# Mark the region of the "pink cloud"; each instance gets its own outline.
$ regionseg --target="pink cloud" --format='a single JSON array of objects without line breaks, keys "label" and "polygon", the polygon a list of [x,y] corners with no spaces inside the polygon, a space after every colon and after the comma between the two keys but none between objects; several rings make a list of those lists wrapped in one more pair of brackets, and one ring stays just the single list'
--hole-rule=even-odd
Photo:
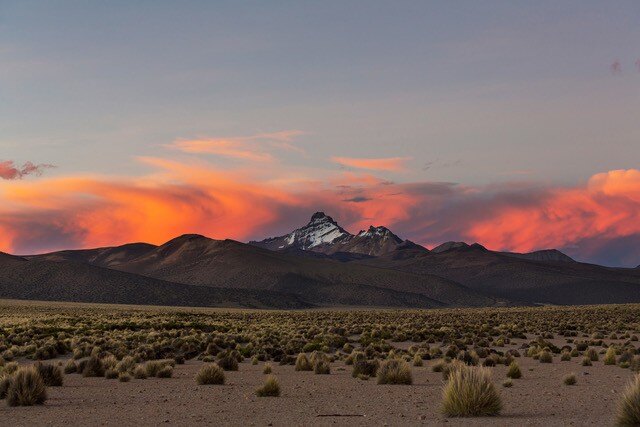
[{"label": "pink cloud", "polygon": [[22,165],[22,167],[17,166],[13,161],[0,161],[0,178],[6,180],[12,180],[21,179],[28,175],[35,175],[40,176],[45,169],[52,168],[55,166],[48,164],[34,164],[31,162],[27,162]]},{"label": "pink cloud", "polygon": [[385,171],[398,172],[406,170],[406,162],[410,160],[410,158],[406,157],[376,158],[359,158],[337,157],[332,157],[332,161],[341,165],[353,168],[380,171]]}]

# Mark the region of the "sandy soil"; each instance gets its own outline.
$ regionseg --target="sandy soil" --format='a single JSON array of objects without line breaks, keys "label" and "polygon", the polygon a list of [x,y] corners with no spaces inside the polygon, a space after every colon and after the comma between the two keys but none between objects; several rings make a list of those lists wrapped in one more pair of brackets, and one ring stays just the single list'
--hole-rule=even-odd
[{"label": "sandy soil", "polygon": [[[392,385],[377,385],[374,379],[363,381],[351,377],[351,368],[339,362],[333,363],[331,375],[315,375],[310,372],[295,372],[292,366],[273,365],[273,372],[281,382],[282,394],[280,398],[257,398],[253,392],[263,382],[262,365],[241,364],[239,372],[227,372],[227,384],[220,386],[198,386],[193,379],[202,363],[193,360],[176,367],[173,378],[136,380],[126,383],[100,378],[85,378],[76,374],[66,375],[64,387],[49,387],[49,398],[44,406],[11,408],[0,403],[0,419],[12,425],[185,425],[421,425],[611,425],[621,389],[632,376],[631,371],[597,362],[591,367],[581,367],[579,357],[569,362],[560,362],[557,357],[552,364],[542,364],[530,358],[518,358],[524,377],[515,381],[512,388],[500,387],[504,405],[502,416],[491,418],[447,419],[440,414],[442,375],[431,371],[429,362],[423,367],[413,369],[414,384],[410,386]],[[577,373],[578,383],[574,386],[564,386],[562,377],[571,372]],[[505,379],[506,366],[493,367],[495,381],[499,384]]]}]

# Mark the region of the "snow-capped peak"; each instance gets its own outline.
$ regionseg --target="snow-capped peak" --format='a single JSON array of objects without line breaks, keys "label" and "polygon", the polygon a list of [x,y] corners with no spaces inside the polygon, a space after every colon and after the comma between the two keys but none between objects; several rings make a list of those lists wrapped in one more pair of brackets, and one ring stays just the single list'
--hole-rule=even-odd
[{"label": "snow-capped peak", "polygon": [[311,218],[310,222],[305,226],[295,230],[285,237],[285,246],[295,246],[306,250],[324,244],[332,244],[338,240],[350,238],[352,236],[339,226],[333,219],[322,212],[316,212]]}]

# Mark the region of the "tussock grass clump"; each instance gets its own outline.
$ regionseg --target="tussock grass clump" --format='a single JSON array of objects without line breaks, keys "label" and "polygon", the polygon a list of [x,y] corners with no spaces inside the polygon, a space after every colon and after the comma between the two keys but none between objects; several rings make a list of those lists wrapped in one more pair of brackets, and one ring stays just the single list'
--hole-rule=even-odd
[{"label": "tussock grass clump", "polygon": [[117,379],[119,374],[118,374],[117,370],[109,368],[105,371],[105,375],[104,375],[106,379]]},{"label": "tussock grass clump", "polygon": [[616,363],[616,352],[614,347],[610,346],[607,350],[605,355],[603,359],[603,363],[606,365],[615,365]]},{"label": "tussock grass clump", "polygon": [[131,375],[127,372],[120,372],[118,375],[118,380],[121,382],[129,382],[131,379]]},{"label": "tussock grass clump", "polygon": [[219,385],[224,384],[225,380],[225,376],[224,371],[220,366],[215,363],[211,363],[203,366],[198,373],[196,377],[196,383],[200,385]]},{"label": "tussock grass clump", "polygon": [[19,368],[12,376],[7,392],[7,402],[9,406],[26,406],[39,405],[44,403],[47,397],[46,390],[46,386],[40,375],[35,367],[31,367]]},{"label": "tussock grass clump", "polygon": [[416,353],[413,358],[413,360],[412,362],[414,367],[421,367],[423,366],[423,362],[422,355],[418,353]]},{"label": "tussock grass clump", "polygon": [[77,366],[74,360],[70,359],[65,365],[64,369],[64,373],[67,374],[76,373],[78,370]]},{"label": "tussock grass clump", "polygon": [[571,361],[572,356],[570,351],[564,351],[562,352],[561,353],[560,360],[563,361]]},{"label": "tussock grass clump", "polygon": [[588,357],[592,362],[600,360],[599,359],[599,356],[597,350],[594,348],[590,348],[586,351],[585,356]]},{"label": "tussock grass clump", "polygon": [[563,378],[563,382],[564,384],[569,386],[574,385],[577,383],[577,379],[575,374],[573,373],[567,375]]},{"label": "tussock grass clump", "polygon": [[256,390],[255,392],[258,397],[279,397],[281,392],[279,383],[276,377],[270,374],[266,379],[264,385]]},{"label": "tussock grass clump", "polygon": [[298,371],[309,371],[313,370],[313,368],[306,354],[304,353],[299,353],[296,359],[295,366],[295,370]]},{"label": "tussock grass clump", "polygon": [[10,374],[11,374],[17,371],[19,367],[19,366],[17,362],[8,362],[3,368],[3,373]]},{"label": "tussock grass clump", "polygon": [[513,382],[511,378],[508,378],[502,382],[502,386],[506,388],[509,388],[513,386]]},{"label": "tussock grass clump", "polygon": [[237,355],[233,352],[229,351],[226,351],[221,354],[219,354],[217,364],[226,371],[238,371],[239,366],[238,361]]},{"label": "tussock grass clump", "polygon": [[85,377],[100,377],[104,376],[105,370],[103,365],[101,359],[96,356],[91,356],[86,362],[82,371],[82,375]]},{"label": "tussock grass clump", "polygon": [[374,360],[373,361],[363,360],[358,360],[353,363],[352,377],[356,378],[356,377],[360,378],[362,376],[371,377],[377,375],[378,367],[378,362]]},{"label": "tussock grass clump", "polygon": [[157,379],[158,378],[171,378],[173,374],[173,367],[170,365],[166,365],[160,369],[156,374]]},{"label": "tussock grass clump", "polygon": [[434,364],[433,364],[431,368],[432,372],[443,372],[447,364],[443,361],[439,361]]},{"label": "tussock grass clump", "polygon": [[470,367],[464,366],[452,371],[449,380],[443,390],[443,412],[446,416],[451,417],[494,416],[499,414],[502,408],[502,404],[500,396],[491,379],[491,374],[489,368],[479,367]]},{"label": "tussock grass clump", "polygon": [[616,425],[621,426],[636,426],[640,425],[640,375],[636,375],[627,386],[623,393],[618,405],[616,420]]},{"label": "tussock grass clump", "polygon": [[115,368],[119,373],[128,372],[132,372],[136,365],[135,359],[133,357],[129,356],[125,356],[123,359],[116,364]]},{"label": "tussock grass clump", "polygon": [[63,385],[63,375],[62,371],[60,367],[52,364],[45,364],[38,362],[35,367],[42,379],[46,386],[53,386],[55,387]]},{"label": "tussock grass clump", "polygon": [[590,357],[586,356],[582,358],[582,366],[592,366],[592,361]]},{"label": "tussock grass clump", "polygon": [[513,361],[509,366],[506,374],[508,378],[513,379],[518,379],[522,377],[522,373],[520,368],[517,362]]},{"label": "tussock grass clump", "polygon": [[136,379],[146,379],[147,377],[147,372],[144,366],[140,365],[137,365],[133,370],[133,377]]},{"label": "tussock grass clump", "polygon": [[540,364],[541,363],[551,363],[553,362],[553,358],[552,353],[546,350],[541,351],[538,356]]},{"label": "tussock grass clump", "polygon": [[272,373],[272,368],[271,364],[267,363],[264,366],[263,370],[263,374],[265,374],[267,375]]},{"label": "tussock grass clump", "polygon": [[[172,369],[175,364],[175,360],[166,359],[164,360],[160,360],[150,361],[146,363],[145,367],[146,373],[148,377],[159,377],[161,371],[166,370],[165,368],[168,367]],[[167,373],[166,371],[161,375],[166,375]]]},{"label": "tussock grass clump", "polygon": [[10,386],[12,377],[11,374],[3,373],[0,377],[0,399],[4,399],[6,398],[9,387]]},{"label": "tussock grass clump", "polygon": [[330,374],[330,365],[328,361],[326,360],[320,360],[315,363],[314,369],[314,373],[317,374],[321,374],[326,375]]},{"label": "tussock grass clump", "polygon": [[409,385],[412,384],[412,377],[410,365],[406,361],[395,359],[383,361],[377,371],[377,384],[405,384]]}]

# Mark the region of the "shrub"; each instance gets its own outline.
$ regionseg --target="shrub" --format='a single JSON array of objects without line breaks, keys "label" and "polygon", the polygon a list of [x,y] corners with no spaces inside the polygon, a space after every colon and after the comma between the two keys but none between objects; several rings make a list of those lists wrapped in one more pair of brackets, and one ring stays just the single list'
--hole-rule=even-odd
[{"label": "shrub", "polygon": [[453,370],[448,381],[443,390],[443,411],[446,416],[451,417],[492,416],[498,415],[502,408],[502,404],[500,396],[491,379],[490,369],[480,367],[471,367],[463,366]]},{"label": "shrub", "polygon": [[577,376],[573,373],[566,375],[563,379],[564,384],[567,385],[575,385],[577,381],[576,377]]},{"label": "shrub", "polygon": [[509,366],[506,374],[508,378],[513,379],[518,379],[522,377],[522,373],[520,368],[518,364],[514,360]]},{"label": "shrub", "polygon": [[134,367],[135,367],[136,363],[134,358],[130,356],[125,356],[123,359],[116,364],[115,369],[120,373],[133,371]]},{"label": "shrub", "polygon": [[276,377],[270,374],[266,379],[264,385],[256,390],[256,395],[260,397],[276,397],[280,396],[280,386]]},{"label": "shrub", "polygon": [[623,393],[620,401],[618,407],[616,421],[616,425],[625,426],[635,426],[640,425],[640,375],[636,375],[627,386]]},{"label": "shrub", "polygon": [[83,369],[82,373],[84,377],[100,377],[104,376],[104,368],[100,359],[96,356],[91,356],[86,362]]},{"label": "shrub", "polygon": [[9,387],[10,386],[12,377],[11,374],[3,373],[0,377],[0,399],[4,399],[6,398]]},{"label": "shrub", "polygon": [[64,373],[67,374],[76,373],[77,371],[77,366],[74,360],[70,359],[65,365],[64,369]]},{"label": "shrub", "polygon": [[224,371],[220,366],[215,363],[204,365],[197,374],[196,379],[197,384],[202,385],[219,385],[224,384],[225,380],[225,376]]},{"label": "shrub", "polygon": [[114,369],[108,368],[110,369],[106,369],[105,374],[106,375],[104,375],[106,379],[117,379],[118,377],[118,372]]},{"label": "shrub", "polygon": [[318,361],[317,361],[314,367],[314,370],[315,374],[330,374],[330,365],[328,361],[326,360],[320,360]]},{"label": "shrub", "polygon": [[165,365],[156,373],[156,377],[159,378],[171,378],[173,373],[173,367],[169,365]]},{"label": "shrub", "polygon": [[614,347],[610,346],[607,350],[604,358],[602,362],[606,365],[615,365],[616,363],[616,352]]},{"label": "shrub", "polygon": [[599,359],[598,353],[595,348],[590,348],[586,351],[585,355],[592,361],[598,361]]},{"label": "shrub", "polygon": [[357,377],[364,376],[371,377],[377,375],[378,365],[377,361],[360,360],[356,360],[353,364],[352,377],[356,378]]},{"label": "shrub", "polygon": [[121,382],[129,382],[131,379],[131,377],[129,373],[127,372],[120,372],[118,375],[118,380]]},{"label": "shrub", "polygon": [[423,361],[422,356],[420,353],[416,353],[413,358],[413,366],[416,367],[422,367],[423,365]]},{"label": "shrub", "polygon": [[432,366],[432,372],[443,372],[444,368],[446,367],[446,363],[443,361],[439,361],[433,365]]},{"label": "shrub", "polygon": [[553,362],[553,358],[551,353],[549,351],[545,350],[544,350],[538,354],[540,363],[551,363]]},{"label": "shrub", "polygon": [[9,362],[11,363],[7,363],[4,367],[3,372],[7,374],[11,374],[17,371],[19,367],[18,363],[16,362]]},{"label": "shrub", "polygon": [[11,406],[29,406],[43,404],[47,398],[46,391],[46,386],[40,375],[35,367],[27,367],[25,368],[19,368],[13,375],[7,391],[7,403]]},{"label": "shrub", "polygon": [[393,359],[391,360],[386,360],[381,363],[377,373],[377,384],[412,384],[412,378],[411,369],[408,363],[402,360]]},{"label": "shrub", "polygon": [[147,372],[144,366],[140,365],[136,365],[136,366],[133,371],[133,377],[136,379],[146,379],[147,377]]},{"label": "shrub", "polygon": [[271,364],[267,363],[266,365],[265,363],[263,370],[263,374],[267,374],[267,375],[272,373],[272,368]]},{"label": "shrub", "polygon": [[231,352],[225,352],[218,357],[217,364],[226,371],[237,371],[239,367],[238,361],[236,356]]},{"label": "shrub", "polygon": [[304,353],[299,353],[296,359],[295,366],[295,370],[298,371],[311,371],[313,368],[307,357],[308,356]]},{"label": "shrub", "polygon": [[51,364],[45,364],[38,362],[35,367],[42,379],[46,386],[63,386],[63,375],[62,371],[59,366]]}]

